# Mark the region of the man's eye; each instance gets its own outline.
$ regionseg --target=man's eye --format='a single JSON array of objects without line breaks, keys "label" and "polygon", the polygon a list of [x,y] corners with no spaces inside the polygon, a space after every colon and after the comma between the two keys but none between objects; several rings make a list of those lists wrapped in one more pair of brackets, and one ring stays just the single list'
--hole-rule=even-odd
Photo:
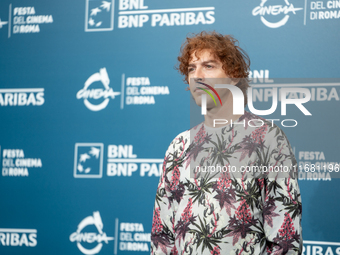
[{"label": "man's eye", "polygon": [[205,66],[209,69],[213,68],[213,66],[211,65],[207,65]]},{"label": "man's eye", "polygon": [[190,68],[189,67],[188,72],[190,72],[194,71],[194,68]]}]

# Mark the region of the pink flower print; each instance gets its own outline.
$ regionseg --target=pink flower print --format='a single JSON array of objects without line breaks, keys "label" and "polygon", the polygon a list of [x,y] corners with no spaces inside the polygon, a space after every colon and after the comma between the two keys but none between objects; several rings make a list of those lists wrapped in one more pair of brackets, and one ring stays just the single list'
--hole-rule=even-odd
[{"label": "pink flower print", "polygon": [[264,186],[264,180],[265,179],[262,178],[258,179],[258,180],[260,187],[261,191],[262,190]]},{"label": "pink flower print", "polygon": [[190,219],[192,216],[192,199],[190,198],[189,197],[189,201],[186,207],[181,215],[182,216],[182,220],[184,223],[188,223]]},{"label": "pink flower print", "polygon": [[252,137],[256,144],[257,143],[263,143],[263,140],[265,136],[265,132],[267,131],[267,125],[265,125],[261,127],[256,129],[256,130],[252,132]]},{"label": "pink flower print", "polygon": [[194,139],[194,140],[196,144],[200,144],[204,142],[206,136],[206,132],[204,128],[204,125],[202,125],[200,129],[196,135]]},{"label": "pink flower print", "polygon": [[156,208],[154,212],[153,222],[152,229],[152,233],[160,233],[163,229],[163,228],[160,217],[160,209],[158,208]]},{"label": "pink flower print", "polygon": [[174,255],[178,255],[178,251],[176,247],[177,246],[174,246],[171,251],[171,254]]},{"label": "pink flower print", "polygon": [[242,201],[238,208],[237,207],[236,215],[238,219],[244,223],[249,223],[251,219],[250,211],[249,206],[246,202],[246,201],[242,196]]},{"label": "pink flower print", "polygon": [[284,221],[279,231],[280,235],[280,236],[285,238],[285,240],[289,240],[291,239],[293,234],[294,228],[291,217],[290,217],[289,213],[285,213],[285,216]]},{"label": "pink flower print", "polygon": [[231,180],[226,178],[220,177],[217,182],[217,188],[222,191],[224,192],[228,190],[227,189],[230,187],[231,181]]},{"label": "pink flower print", "polygon": [[219,247],[215,246],[213,250],[211,252],[212,255],[220,255],[220,251]]},{"label": "pink flower print", "polygon": [[173,191],[174,191],[176,187],[179,183],[180,175],[180,171],[177,165],[174,168],[172,178],[171,176],[170,190]]}]

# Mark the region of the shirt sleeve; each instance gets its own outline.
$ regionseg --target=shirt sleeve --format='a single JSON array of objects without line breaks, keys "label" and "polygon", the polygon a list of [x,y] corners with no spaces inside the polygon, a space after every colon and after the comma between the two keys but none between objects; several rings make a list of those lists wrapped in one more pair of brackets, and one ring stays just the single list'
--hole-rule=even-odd
[{"label": "shirt sleeve", "polygon": [[262,191],[263,205],[264,230],[266,237],[266,247],[265,254],[301,254],[302,250],[302,235],[301,220],[302,208],[300,192],[298,184],[298,169],[296,160],[288,140],[282,130],[277,127],[272,132],[273,137],[268,148],[269,161],[268,166],[269,172],[264,181],[264,186]]},{"label": "shirt sleeve", "polygon": [[174,218],[176,213],[176,208],[179,202],[179,198],[175,196],[178,195],[178,190],[174,191],[173,187],[178,186],[179,182],[179,175],[178,162],[182,155],[181,150],[178,150],[182,142],[180,138],[176,138],[170,145],[167,151],[164,159],[162,176],[161,175],[157,190],[153,215],[153,221],[151,233],[151,255],[164,254],[170,254],[174,255],[178,253],[175,244]]}]

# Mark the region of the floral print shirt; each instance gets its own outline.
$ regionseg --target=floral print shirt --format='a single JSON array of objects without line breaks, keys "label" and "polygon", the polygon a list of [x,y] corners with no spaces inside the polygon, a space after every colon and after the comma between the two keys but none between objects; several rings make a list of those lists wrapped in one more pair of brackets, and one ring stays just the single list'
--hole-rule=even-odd
[{"label": "floral print shirt", "polygon": [[[246,112],[235,124],[217,128],[211,128],[201,124],[178,135],[171,143],[166,153],[163,166],[163,173],[160,179],[156,195],[151,236],[151,254],[205,254],[300,254],[302,248],[301,215],[302,210],[299,187],[297,181],[296,161],[289,143],[283,131],[274,124],[250,113]],[[265,171],[251,172],[246,172],[252,167],[258,167]],[[224,171],[215,171],[220,165]],[[282,167],[290,170],[283,174]],[[263,125],[256,124],[250,120],[256,120]],[[207,169],[212,171],[202,171]]]}]

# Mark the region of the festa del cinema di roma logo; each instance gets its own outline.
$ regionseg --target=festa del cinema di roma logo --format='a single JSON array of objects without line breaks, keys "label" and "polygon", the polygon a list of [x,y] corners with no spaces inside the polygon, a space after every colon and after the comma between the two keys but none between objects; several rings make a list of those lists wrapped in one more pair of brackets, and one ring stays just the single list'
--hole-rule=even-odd
[{"label": "festa del cinema di roma logo", "polygon": [[[114,237],[108,237],[104,231],[103,233],[103,224],[99,211],[95,211],[97,212],[93,212],[93,216],[89,216],[83,219],[79,224],[76,232],[72,233],[70,236],[70,241],[72,242],[76,242],[77,244],[78,249],[84,254],[88,255],[92,255],[96,254],[100,252],[103,246],[104,241],[107,245],[109,241],[115,240],[114,239]],[[96,228],[98,232],[97,234],[92,232],[83,232],[84,228],[93,224]],[[90,249],[86,248],[82,245],[82,242],[87,243],[92,243],[97,242],[97,244],[94,248]]]},{"label": "festa del cinema di roma logo", "polygon": [[[260,5],[254,8],[251,15],[255,16],[259,15],[261,20],[263,24],[270,28],[277,28],[285,25],[287,22],[290,16],[288,15],[291,13],[296,14],[296,11],[300,11],[304,8],[295,8],[294,5],[287,0],[284,0],[285,5],[264,5],[268,2],[272,0],[261,0],[261,1]],[[271,22],[266,19],[265,20],[265,15],[272,16],[282,16],[283,13],[284,15],[285,16],[281,19],[278,18],[278,21],[274,22]]]},{"label": "festa del cinema di roma logo", "polygon": [[[79,90],[76,96],[78,100],[79,99],[83,99],[85,105],[89,110],[94,111],[99,111],[107,107],[110,100],[121,94],[120,92],[114,92],[112,88],[109,87],[110,81],[106,68],[105,67],[100,69],[100,71],[90,76],[86,81],[84,85],[83,89]],[[90,89],[90,86],[95,84],[100,81],[104,88],[94,88]],[[92,101],[100,102],[96,104]]]}]

